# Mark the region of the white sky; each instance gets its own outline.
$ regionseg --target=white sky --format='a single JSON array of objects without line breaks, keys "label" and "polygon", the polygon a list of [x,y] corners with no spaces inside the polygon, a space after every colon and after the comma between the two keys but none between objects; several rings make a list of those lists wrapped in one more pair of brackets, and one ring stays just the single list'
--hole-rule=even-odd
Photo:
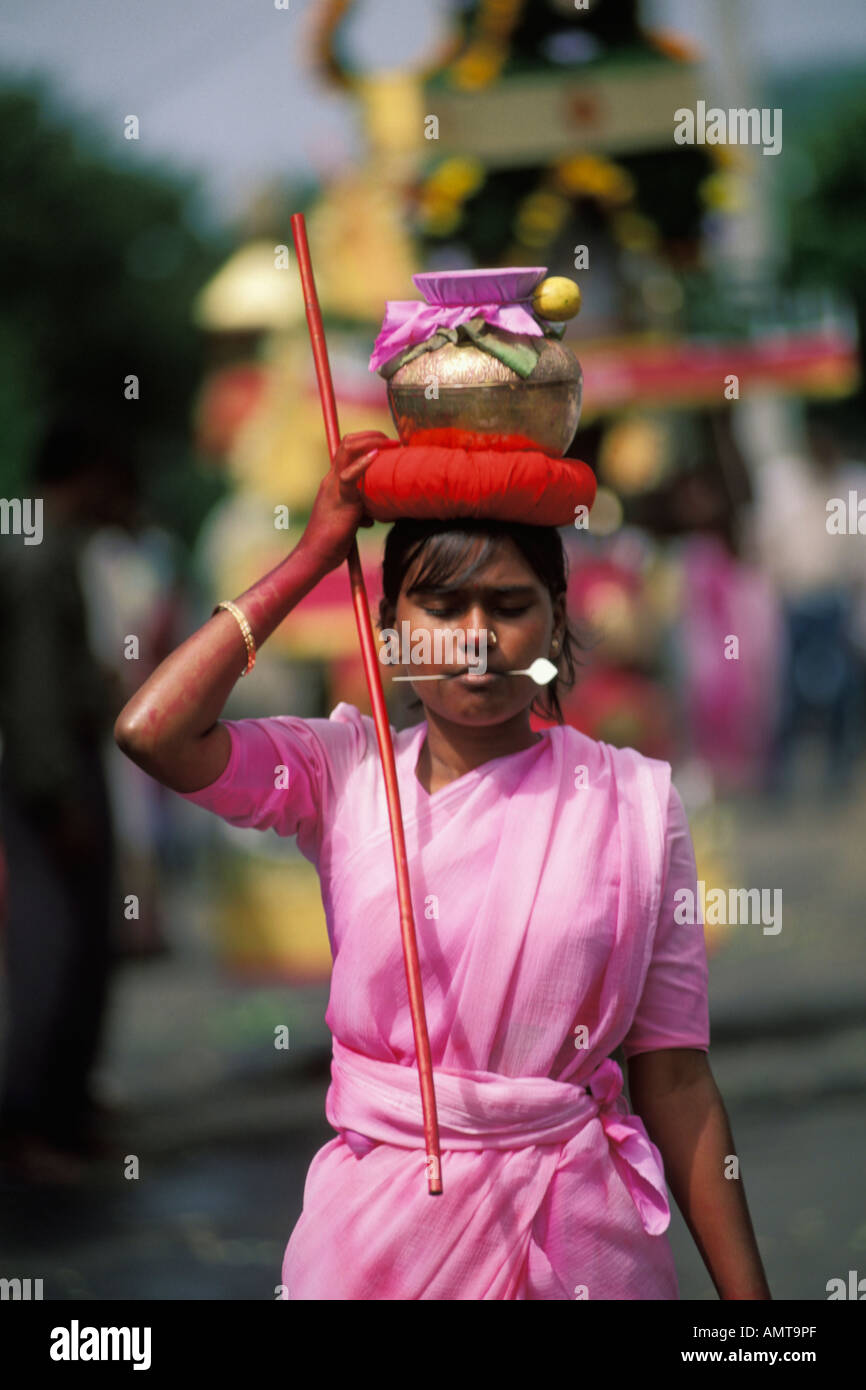
[{"label": "white sky", "polygon": [[[255,189],[270,177],[294,173],[319,174],[349,158],[359,147],[353,102],[321,87],[305,59],[309,13],[318,0],[289,0],[289,10],[276,10],[273,0],[0,0],[0,74],[40,73],[48,77],[56,104],[91,118],[129,154],[166,159],[205,178],[207,194],[221,219],[239,212]],[[645,0],[645,18],[698,39],[712,56],[719,10],[744,14],[744,47],[758,68],[856,60],[866,55],[866,4],[861,0],[671,0]],[[352,24],[352,50],[362,67],[396,67],[428,53],[443,30],[443,0],[360,0]],[[135,113],[142,123],[139,145],[122,140],[123,117]]]}]

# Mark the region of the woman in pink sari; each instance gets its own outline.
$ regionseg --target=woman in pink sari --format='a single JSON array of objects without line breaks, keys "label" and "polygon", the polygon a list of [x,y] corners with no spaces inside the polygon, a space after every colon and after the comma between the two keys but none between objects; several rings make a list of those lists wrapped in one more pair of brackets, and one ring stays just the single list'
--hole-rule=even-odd
[{"label": "woman in pink sari", "polygon": [[[667,764],[596,741],[561,723],[536,733],[529,722],[537,690],[526,676],[508,674],[545,655],[573,680],[573,641],[567,622],[563,549],[555,529],[488,523],[398,522],[388,536],[383,577],[382,626],[432,634],[441,627],[487,633],[487,673],[457,663],[428,665],[417,688],[427,719],[394,736],[440,1129],[443,1195],[429,1196],[419,1086],[401,948],[384,788],[372,720],[343,703],[327,719],[269,718],[220,721],[220,713],[246,659],[325,572],[342,562],[364,513],[356,482],[386,437],[367,432],[346,437],[322,486],[303,539],[287,559],[237,600],[240,615],[220,610],[160,666],[118,717],[114,736],[122,749],[153,776],[231,823],[293,836],[320,876],[334,964],[327,1021],[333,1036],[332,1079],[325,1112],[337,1135],[315,1155],[283,1264],[284,1297],[296,1300],[677,1299],[678,1289],[668,1238],[668,1182],[723,1299],[770,1298],[741,1183],[724,1176],[735,1143],[708,1062],[707,962],[701,922],[683,921],[681,889],[697,890],[689,830]],[[613,1052],[620,1047],[628,1065],[631,1113]],[[555,683],[546,709],[559,713]]]}]

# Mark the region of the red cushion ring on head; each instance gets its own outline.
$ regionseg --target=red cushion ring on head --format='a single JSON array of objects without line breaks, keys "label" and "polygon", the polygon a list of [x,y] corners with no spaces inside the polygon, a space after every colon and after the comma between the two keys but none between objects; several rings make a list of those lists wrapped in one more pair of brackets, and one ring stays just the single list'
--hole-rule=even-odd
[{"label": "red cushion ring on head", "polygon": [[573,523],[578,505],[591,508],[596,492],[596,477],[587,464],[575,459],[555,458],[534,450],[465,449],[426,445],[407,445],[382,449],[363,474],[359,484],[368,514],[375,520],[392,522],[400,518],[435,519],[463,516],[486,517],[541,526],[563,526]]}]

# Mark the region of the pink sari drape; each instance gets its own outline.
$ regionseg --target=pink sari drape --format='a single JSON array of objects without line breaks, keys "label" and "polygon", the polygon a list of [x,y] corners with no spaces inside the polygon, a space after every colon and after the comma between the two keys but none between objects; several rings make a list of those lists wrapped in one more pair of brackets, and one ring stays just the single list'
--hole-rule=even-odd
[{"label": "pink sari drape", "polygon": [[[237,823],[293,835],[319,870],[334,962],[327,1021],[335,1040],[326,1114],[337,1135],[316,1154],[306,1180],[303,1211],[286,1249],[282,1276],[290,1299],[456,1299],[677,1298],[677,1283],[666,1232],[669,1213],[661,1156],[621,1095],[622,1073],[610,1054],[622,1043],[624,1056],[659,1047],[709,1047],[703,928],[675,924],[672,897],[678,886],[696,886],[691,841],[668,765],[591,740],[569,726],[553,727],[530,749],[492,760],[429,796],[414,777],[426,724],[394,735],[441,1132],[443,1196],[428,1196],[419,1091],[404,976],[384,791],[372,721],[343,704],[327,720],[269,719],[230,722],[232,757],[220,780],[189,798]],[[289,768],[289,788],[274,786],[280,766]]]}]

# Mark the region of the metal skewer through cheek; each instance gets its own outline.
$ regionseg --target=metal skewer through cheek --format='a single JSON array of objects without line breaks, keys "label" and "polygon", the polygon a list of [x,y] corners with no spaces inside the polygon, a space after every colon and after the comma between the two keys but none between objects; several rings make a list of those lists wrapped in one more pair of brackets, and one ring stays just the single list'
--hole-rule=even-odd
[{"label": "metal skewer through cheek", "polygon": [[[559,674],[556,666],[546,658],[537,658],[528,668],[512,670],[496,674],[511,675],[528,675],[537,685],[547,685]],[[439,673],[435,675],[393,676],[393,681],[407,681],[436,680],[449,678],[453,673]]]},{"label": "metal skewer through cheek", "polygon": [[[370,696],[384,777],[396,876],[402,943],[421,1093],[429,1195],[442,1195],[441,1158],[432,1066],[412,908],[408,863],[393,749],[357,541],[353,540],[347,559],[354,608],[366,680]],[[340,441],[337,411],[322,320],[316,292],[303,213],[291,216],[292,231],[298,262],[330,456],[333,463]]]}]

